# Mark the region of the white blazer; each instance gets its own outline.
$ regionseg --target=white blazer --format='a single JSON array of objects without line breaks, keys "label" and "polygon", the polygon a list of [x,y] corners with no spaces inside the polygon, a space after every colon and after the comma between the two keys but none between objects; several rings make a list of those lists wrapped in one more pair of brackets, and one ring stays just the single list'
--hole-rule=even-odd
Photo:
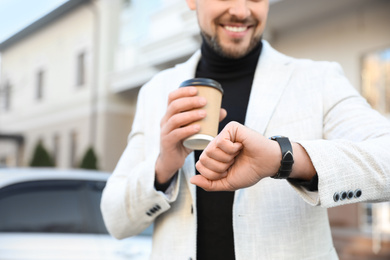
[{"label": "white blazer", "polygon": [[[326,208],[360,201],[381,201],[390,199],[390,122],[372,109],[343,76],[340,66],[334,63],[293,59],[274,50],[267,42],[263,40],[263,50],[256,70],[248,107],[245,125],[267,136],[284,135],[301,144],[307,151],[319,176],[319,192],[309,192],[284,180],[264,179],[252,187],[236,191],[233,208],[233,221],[236,260],[267,259],[338,259],[333,246]],[[126,148],[104,191],[101,206],[104,219],[109,232],[119,239],[137,234],[154,222],[153,249],[151,259],[196,259],[196,237],[197,221],[195,186],[189,183],[189,178],[195,174],[194,155],[190,154],[175,180],[165,193],[154,190],[155,162],[159,152],[160,121],[166,110],[168,94],[179,86],[181,82],[193,77],[201,54],[199,50],[187,62],[158,74],[140,90],[135,118]],[[344,195],[352,197],[343,199]]]}]

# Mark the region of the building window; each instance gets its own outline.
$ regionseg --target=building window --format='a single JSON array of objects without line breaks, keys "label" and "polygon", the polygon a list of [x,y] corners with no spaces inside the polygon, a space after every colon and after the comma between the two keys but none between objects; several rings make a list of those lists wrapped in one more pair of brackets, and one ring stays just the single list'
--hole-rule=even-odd
[{"label": "building window", "polygon": [[386,49],[372,52],[367,54],[363,56],[362,63],[362,94],[367,100],[373,108],[377,110],[383,114],[390,114],[390,48]]},{"label": "building window", "polygon": [[81,53],[79,53],[77,57],[77,67],[76,65],[77,71],[76,82],[76,86],[80,87],[84,85],[85,83],[85,53],[83,52]]},{"label": "building window", "polygon": [[0,159],[0,166],[6,166],[7,164],[7,158],[4,154],[4,156],[1,156]]},{"label": "building window", "polygon": [[362,211],[362,222],[361,224],[363,229],[367,231],[371,230],[372,225],[373,221],[373,212],[372,205],[374,204],[368,203],[361,203]]},{"label": "building window", "polygon": [[382,202],[380,203],[363,203],[361,204],[363,212],[362,223],[362,229],[368,232],[378,233],[385,234],[390,234],[390,202]]},{"label": "building window", "polygon": [[122,3],[125,8],[131,5],[132,4],[132,0],[123,0],[123,2]]},{"label": "building window", "polygon": [[7,81],[0,90],[1,104],[1,108],[6,111],[10,110],[11,104],[11,86],[9,82]]},{"label": "building window", "polygon": [[43,70],[39,70],[37,73],[36,80],[36,98],[37,100],[41,100],[43,98],[44,78],[45,74]]},{"label": "building window", "polygon": [[72,131],[70,135],[70,167],[75,168],[79,167],[78,166],[77,163],[77,159],[76,155],[77,151],[77,142],[78,136],[76,131]]}]

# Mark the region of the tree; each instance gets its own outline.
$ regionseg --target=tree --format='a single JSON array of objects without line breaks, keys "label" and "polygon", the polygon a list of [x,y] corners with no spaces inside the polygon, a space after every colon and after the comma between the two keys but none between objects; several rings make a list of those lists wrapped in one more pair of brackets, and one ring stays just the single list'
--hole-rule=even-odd
[{"label": "tree", "polygon": [[81,168],[85,169],[89,169],[98,170],[97,163],[97,157],[95,153],[93,148],[91,146],[86,152],[81,162],[80,167]]},{"label": "tree", "polygon": [[54,163],[53,160],[43,145],[41,141],[39,141],[34,151],[34,153],[31,161],[30,164],[31,167],[54,167]]}]

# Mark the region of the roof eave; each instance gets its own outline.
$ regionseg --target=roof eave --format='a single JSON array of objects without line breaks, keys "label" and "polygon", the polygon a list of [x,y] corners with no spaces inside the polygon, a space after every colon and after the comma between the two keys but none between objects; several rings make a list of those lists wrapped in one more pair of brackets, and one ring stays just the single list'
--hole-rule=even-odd
[{"label": "roof eave", "polygon": [[46,26],[57,19],[58,19],[63,15],[69,12],[80,5],[88,2],[91,0],[69,0],[52,11],[34,22],[2,42],[0,44],[0,52],[4,51],[5,49],[26,37],[31,34],[37,31]]}]

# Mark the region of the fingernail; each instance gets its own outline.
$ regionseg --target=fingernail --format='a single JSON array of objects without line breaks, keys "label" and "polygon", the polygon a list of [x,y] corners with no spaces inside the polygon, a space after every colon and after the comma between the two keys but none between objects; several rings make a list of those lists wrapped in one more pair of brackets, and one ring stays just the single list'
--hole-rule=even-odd
[{"label": "fingernail", "polygon": [[199,110],[198,113],[199,116],[203,118],[204,117],[206,116],[206,111],[204,110]]},{"label": "fingernail", "polygon": [[196,94],[197,92],[197,88],[195,87],[190,87],[189,90],[190,94]]},{"label": "fingernail", "polygon": [[202,97],[199,99],[199,104],[203,106],[206,105],[207,101],[206,98]]}]

